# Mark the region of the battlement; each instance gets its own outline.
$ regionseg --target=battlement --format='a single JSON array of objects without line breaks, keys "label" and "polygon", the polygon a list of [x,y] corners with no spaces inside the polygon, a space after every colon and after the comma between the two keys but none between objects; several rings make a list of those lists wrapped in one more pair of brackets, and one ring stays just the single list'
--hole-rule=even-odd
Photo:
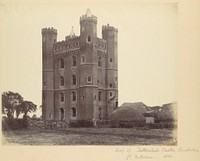
[{"label": "battlement", "polygon": [[57,30],[52,27],[50,28],[44,28],[42,29],[42,33],[52,33],[57,34]]},{"label": "battlement", "polygon": [[78,38],[78,36],[74,35],[67,35],[69,36],[65,36],[65,40],[66,40],[69,41],[67,40]]},{"label": "battlement", "polygon": [[92,21],[96,23],[97,23],[97,17],[93,15],[91,15],[91,17],[86,16],[88,15],[84,15],[80,17],[80,22],[87,20],[88,21]]},{"label": "battlement", "polygon": [[80,17],[80,22],[87,20],[88,21],[92,21],[96,23],[97,23],[97,17],[91,14],[91,13],[90,9],[87,9],[86,12],[86,14]]},{"label": "battlement", "polygon": [[118,32],[118,29],[114,27],[109,25],[108,23],[107,25],[103,25],[102,28],[102,32],[105,31],[114,31]]},{"label": "battlement", "polygon": [[54,53],[64,51],[75,49],[78,49],[80,47],[79,44],[79,37],[74,37],[76,38],[73,38],[61,41],[54,43],[53,49]]}]

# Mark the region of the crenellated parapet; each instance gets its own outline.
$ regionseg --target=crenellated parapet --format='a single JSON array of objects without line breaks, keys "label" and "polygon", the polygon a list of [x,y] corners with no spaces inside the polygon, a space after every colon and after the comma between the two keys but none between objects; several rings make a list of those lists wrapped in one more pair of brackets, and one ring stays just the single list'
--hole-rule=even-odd
[{"label": "crenellated parapet", "polygon": [[105,45],[107,44],[106,40],[98,38],[97,39],[95,43],[95,48],[102,50],[106,50],[107,46]]},{"label": "crenellated parapet", "polygon": [[77,37],[73,39],[66,39],[68,40],[58,42],[54,44],[53,48],[53,52],[55,53],[65,51],[74,49],[78,49],[80,48],[79,37]]},{"label": "crenellated parapet", "polygon": [[88,15],[84,15],[80,17],[80,23],[84,21],[92,21],[96,23],[97,23],[97,17],[93,15],[91,15],[91,17],[86,16]]},{"label": "crenellated parapet", "polygon": [[50,28],[44,28],[42,29],[42,33],[52,33],[57,34],[57,30],[52,27]]},{"label": "crenellated parapet", "polygon": [[78,36],[74,35],[67,35],[69,36],[65,36],[65,40],[68,41],[75,38],[78,38]]},{"label": "crenellated parapet", "polygon": [[80,23],[84,21],[92,21],[96,23],[97,23],[97,17],[91,14],[90,9],[87,9],[86,14],[80,17]]},{"label": "crenellated parapet", "polygon": [[103,25],[102,28],[102,32],[107,31],[114,31],[118,32],[118,29],[114,27],[109,25],[108,23],[107,25]]}]

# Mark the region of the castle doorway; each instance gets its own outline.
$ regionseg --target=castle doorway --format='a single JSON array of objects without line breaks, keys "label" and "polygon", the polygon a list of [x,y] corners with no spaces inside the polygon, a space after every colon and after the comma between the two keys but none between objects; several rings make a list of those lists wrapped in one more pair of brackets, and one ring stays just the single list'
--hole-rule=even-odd
[{"label": "castle doorway", "polygon": [[99,120],[103,119],[102,118],[102,108],[100,106],[99,111]]},{"label": "castle doorway", "polygon": [[60,108],[60,120],[63,121],[64,119],[64,109],[62,108]]}]

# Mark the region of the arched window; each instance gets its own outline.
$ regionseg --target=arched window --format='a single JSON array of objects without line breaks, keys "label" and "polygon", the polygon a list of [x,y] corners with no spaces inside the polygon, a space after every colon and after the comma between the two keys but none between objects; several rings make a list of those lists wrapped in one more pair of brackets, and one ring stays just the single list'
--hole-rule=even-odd
[{"label": "arched window", "polygon": [[98,57],[98,67],[101,67],[102,66],[101,57]]},{"label": "arched window", "polygon": [[64,102],[65,96],[64,98],[64,93],[62,91],[60,94],[60,101],[63,102]]},{"label": "arched window", "polygon": [[91,77],[89,75],[88,77],[88,81],[90,82],[91,81]]},{"label": "arched window", "polygon": [[76,101],[76,94],[73,90],[72,95],[72,101]]},{"label": "arched window", "polygon": [[113,86],[112,82],[111,84],[110,82],[110,88],[114,87]]},{"label": "arched window", "polygon": [[72,117],[76,117],[76,108],[74,106],[72,109]]},{"label": "arched window", "polygon": [[87,40],[89,42],[91,42],[91,37],[92,36],[88,35]]},{"label": "arched window", "polygon": [[87,83],[91,83],[92,81],[92,80],[91,76],[88,76],[87,79]]},{"label": "arched window", "polygon": [[112,92],[110,92],[110,97],[112,97]]},{"label": "arched window", "polygon": [[73,66],[76,66],[77,62],[76,61],[76,56],[73,56],[72,58],[72,62]]},{"label": "arched window", "polygon": [[64,77],[62,75],[60,78],[60,86],[64,86]]},{"label": "arched window", "polygon": [[43,81],[43,87],[46,87],[46,83],[47,82]]},{"label": "arched window", "polygon": [[60,68],[64,68],[64,59],[62,57],[60,60]]},{"label": "arched window", "polygon": [[72,77],[72,84],[75,85],[76,85],[76,75],[73,74]]},{"label": "arched window", "polygon": [[84,63],[85,61],[85,56],[83,54],[81,57],[81,63]]},{"label": "arched window", "polygon": [[101,91],[99,91],[98,94],[98,100],[101,101]]},{"label": "arched window", "polygon": [[112,62],[112,58],[110,58],[110,62]]}]

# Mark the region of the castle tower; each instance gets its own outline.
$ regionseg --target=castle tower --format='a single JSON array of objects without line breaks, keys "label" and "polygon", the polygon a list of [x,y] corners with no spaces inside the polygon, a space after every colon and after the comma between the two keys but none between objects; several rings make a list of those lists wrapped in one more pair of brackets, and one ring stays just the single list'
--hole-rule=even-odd
[{"label": "castle tower", "polygon": [[42,29],[42,83],[43,81],[42,88],[42,109],[43,119],[45,120],[49,120],[54,119],[54,64],[53,53],[52,48],[53,50],[53,44],[56,43],[57,39],[57,30],[56,30],[52,28],[46,28]]},{"label": "castle tower", "polygon": [[56,120],[71,122],[78,121],[109,120],[112,112],[118,105],[118,87],[117,78],[118,72],[117,61],[117,36],[118,30],[115,28],[108,25],[102,27],[102,38],[97,38],[97,17],[91,14],[90,10],[87,9],[86,13],[80,17],[80,36],[76,36],[72,28],[70,35],[65,36],[65,40],[57,42],[57,31],[52,28],[46,28],[42,29],[42,74],[43,84],[42,89],[43,101],[42,99],[43,112],[42,110],[44,120]]},{"label": "castle tower", "polygon": [[89,43],[93,41],[97,36],[97,17],[91,14],[90,9],[87,9],[86,14],[80,17],[80,38],[81,46],[84,46],[85,43]]},{"label": "castle tower", "polygon": [[112,112],[118,105],[118,62],[117,43],[117,38],[118,30],[108,24],[109,25],[103,26],[102,27],[102,37],[107,43],[107,50],[106,69],[106,83],[105,81],[107,92],[106,90],[107,100],[107,114],[106,114],[109,119]]},{"label": "castle tower", "polygon": [[80,17],[80,65],[79,76],[80,76],[79,80],[80,84],[79,83],[80,106],[79,113],[81,113],[80,117],[78,118],[83,119],[93,120],[95,101],[95,93],[97,89],[97,87],[95,87],[96,78],[95,74],[96,62],[95,56],[94,45],[96,41],[97,35],[97,17],[91,14],[90,10],[88,9],[87,8],[86,14]]}]

